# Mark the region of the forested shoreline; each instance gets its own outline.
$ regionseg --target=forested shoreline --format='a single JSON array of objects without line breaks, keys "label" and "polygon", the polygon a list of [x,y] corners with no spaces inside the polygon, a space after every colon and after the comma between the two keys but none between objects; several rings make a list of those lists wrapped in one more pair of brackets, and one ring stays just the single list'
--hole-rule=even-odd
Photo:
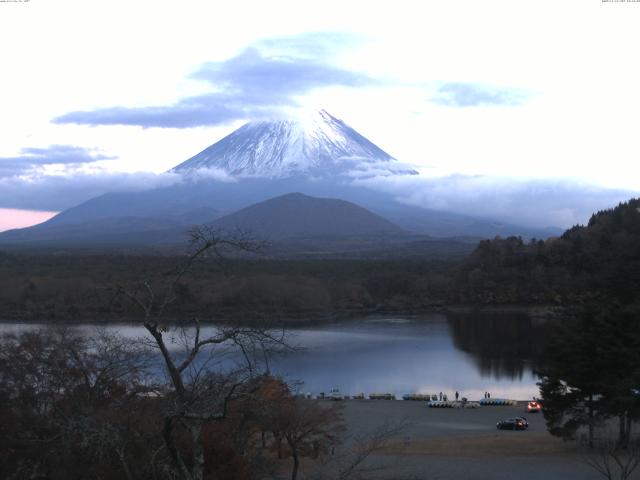
[{"label": "forested shoreline", "polygon": [[[178,285],[176,301],[166,313],[167,318],[199,317],[204,321],[320,321],[343,316],[390,312],[419,313],[446,305],[457,262],[429,260],[419,262],[399,261],[336,261],[232,260],[220,265],[214,260],[206,259],[199,263]],[[0,257],[0,310],[3,320],[69,322],[129,321],[136,318],[137,311],[116,294],[119,287],[145,280],[158,284],[184,260],[180,257],[160,257],[115,255],[103,256],[4,254]]]}]

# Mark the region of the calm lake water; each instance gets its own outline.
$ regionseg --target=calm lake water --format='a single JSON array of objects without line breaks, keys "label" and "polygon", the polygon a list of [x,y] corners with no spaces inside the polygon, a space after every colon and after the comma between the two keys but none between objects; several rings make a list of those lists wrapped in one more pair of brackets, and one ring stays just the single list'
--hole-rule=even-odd
[{"label": "calm lake water", "polygon": [[[406,393],[447,393],[451,399],[455,391],[470,399],[480,399],[487,390],[495,397],[527,399],[538,395],[537,378],[533,373],[534,359],[539,353],[544,336],[545,325],[538,325],[526,316],[502,315],[457,315],[432,314],[414,318],[372,318],[353,320],[310,328],[288,330],[289,342],[304,349],[270,359],[271,370],[291,380],[305,382],[299,390],[316,394],[336,387],[346,394],[381,392],[391,392],[400,397]],[[132,339],[146,334],[142,327],[118,324],[106,327]],[[34,324],[4,323],[0,325],[0,333],[16,332],[40,327]],[[92,325],[78,325],[70,327],[88,334],[100,327]],[[235,355],[230,354],[220,360],[222,365],[230,365]]]}]

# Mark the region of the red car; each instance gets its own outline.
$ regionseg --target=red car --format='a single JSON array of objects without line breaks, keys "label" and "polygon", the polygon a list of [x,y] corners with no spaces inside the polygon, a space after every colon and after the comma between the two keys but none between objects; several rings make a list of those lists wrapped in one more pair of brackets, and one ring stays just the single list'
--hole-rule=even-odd
[{"label": "red car", "polygon": [[527,412],[530,413],[536,413],[540,412],[541,408],[541,404],[539,402],[535,401],[530,401],[532,402],[528,402],[527,408]]}]

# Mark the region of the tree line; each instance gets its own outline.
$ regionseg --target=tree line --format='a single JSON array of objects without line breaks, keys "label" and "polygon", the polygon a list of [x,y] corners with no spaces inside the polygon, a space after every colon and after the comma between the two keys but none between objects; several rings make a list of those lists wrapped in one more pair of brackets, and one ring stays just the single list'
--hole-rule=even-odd
[{"label": "tree line", "polygon": [[[280,320],[299,321],[342,314],[378,311],[404,311],[419,310],[445,304],[458,263],[448,260],[313,260],[227,259],[221,265],[214,258],[207,258],[197,264],[176,286],[177,299],[166,311],[167,316],[177,318],[196,315],[204,320],[257,321],[266,320],[272,323]],[[150,278],[152,283],[169,271],[181,257],[121,255],[68,255],[0,254],[0,309],[5,319],[66,322],[134,320],[138,313],[135,306],[120,297],[114,297],[113,290],[120,284],[134,281],[138,278]]]},{"label": "tree line", "polygon": [[624,303],[636,302],[640,288],[640,199],[633,199],[614,208],[594,213],[586,226],[576,226],[568,230],[560,238],[552,238],[545,241],[533,239],[527,242],[518,237],[481,241],[476,249],[464,262],[456,278],[452,299],[461,303],[484,304],[518,304],[577,305],[587,302],[603,302],[613,297]]}]

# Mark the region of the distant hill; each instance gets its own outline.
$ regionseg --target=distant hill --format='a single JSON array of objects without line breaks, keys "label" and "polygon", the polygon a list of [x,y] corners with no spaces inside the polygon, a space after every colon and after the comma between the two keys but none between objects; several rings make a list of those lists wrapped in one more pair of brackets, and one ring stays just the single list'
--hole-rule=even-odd
[{"label": "distant hill", "polygon": [[296,177],[280,179],[248,178],[230,183],[190,180],[172,186],[136,192],[116,192],[103,195],[66,210],[44,223],[36,226],[0,233],[0,245],[52,246],[67,242],[66,237],[74,236],[77,247],[96,248],[127,236],[139,238],[138,245],[143,245],[143,239],[148,238],[153,246],[160,237],[154,232],[169,228],[188,227],[213,221],[254,204],[293,192],[300,192],[313,197],[341,199],[358,205],[384,218],[404,230],[413,234],[444,238],[459,237],[490,238],[501,236],[519,235],[525,238],[544,238],[561,235],[561,230],[541,230],[501,223],[490,219],[482,219],[449,212],[436,211],[398,203],[391,195],[356,186]]},{"label": "distant hill", "polygon": [[[105,217],[73,222],[49,222],[27,229],[15,230],[0,234],[0,246],[15,251],[35,248],[41,251],[99,253],[104,250],[137,253],[175,253],[183,250],[189,239],[188,231],[194,226],[205,224],[214,229],[234,234],[239,231],[245,232],[254,239],[268,242],[259,254],[266,258],[309,259],[317,258],[330,259],[462,258],[470,253],[481,238],[474,237],[436,238],[407,231],[379,215],[351,202],[332,198],[319,198],[297,193],[290,193],[266,200],[221,217],[215,209],[202,209],[185,216],[171,215],[164,217]],[[220,218],[204,221],[207,215]]]},{"label": "distant hill", "polygon": [[389,221],[355,204],[343,200],[328,198],[317,198],[299,193],[291,193],[258,203],[218,219],[211,223],[212,227],[228,231],[236,229],[250,230],[254,235],[271,240],[278,240],[298,238],[321,238],[367,236],[401,236],[409,233]]},{"label": "distant hill", "polygon": [[121,216],[90,218],[75,222],[51,221],[31,228],[14,230],[0,234],[0,244],[19,244],[23,246],[83,246],[87,248],[105,246],[133,246],[184,245],[187,240],[186,232],[195,225],[207,224],[216,229],[228,231],[242,230],[250,232],[255,237],[271,241],[280,241],[286,239],[310,239],[314,240],[359,237],[375,242],[382,236],[407,236],[407,232],[384,218],[348,201],[328,198],[317,198],[298,193],[291,193],[257,203],[220,218],[217,210],[201,208],[182,215],[170,215],[150,217]]},{"label": "distant hill", "polygon": [[401,205],[394,202],[388,202],[384,204],[369,206],[365,203],[358,203],[363,205],[393,222],[397,225],[406,230],[435,237],[470,237],[488,239],[496,237],[520,236],[524,238],[531,238],[544,239],[562,234],[563,230],[558,228],[552,227],[541,229],[497,221],[492,219],[477,217],[451,212],[447,212],[407,205]]},{"label": "distant hill", "polygon": [[49,221],[32,227],[7,231],[0,234],[0,245],[20,246],[24,248],[59,247],[93,249],[120,247],[166,245],[183,245],[188,240],[185,232],[195,225],[206,223],[221,215],[214,209],[208,208],[199,208],[179,214],[172,214],[156,211],[156,216],[129,216],[119,215],[91,218],[91,216],[75,218],[73,222],[55,217]]}]

